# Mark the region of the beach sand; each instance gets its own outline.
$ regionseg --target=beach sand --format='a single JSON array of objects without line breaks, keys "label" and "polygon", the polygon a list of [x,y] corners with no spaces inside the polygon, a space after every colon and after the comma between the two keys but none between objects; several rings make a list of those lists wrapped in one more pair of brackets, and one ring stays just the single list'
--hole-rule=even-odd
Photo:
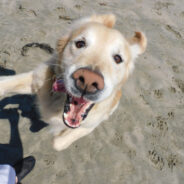
[{"label": "beach sand", "polygon": [[184,4],[179,0],[159,0],[155,1],[139,0],[95,0],[91,1],[85,0],[65,0],[61,1],[37,0],[28,1],[0,0],[0,64],[4,69],[0,68],[0,75],[27,72],[49,58],[49,54],[38,48],[30,48],[24,57],[21,53],[21,49],[25,45],[33,42],[46,43],[55,48],[56,41],[67,32],[73,20],[95,13],[114,13],[117,17],[116,27],[127,37],[132,36],[136,30],[144,31],[148,39],[148,47],[145,53],[137,59],[135,70],[122,89],[123,95],[118,109],[108,121],[104,122],[89,135],[77,141],[67,149],[61,152],[56,152],[52,147],[52,136],[49,132],[49,127],[42,122],[38,121],[40,127],[36,127],[34,105],[30,96],[24,96],[2,97],[0,103],[0,162],[13,163],[20,158],[30,155],[35,156],[37,162],[33,171],[23,180],[23,184],[116,184],[184,184],[184,76]]}]

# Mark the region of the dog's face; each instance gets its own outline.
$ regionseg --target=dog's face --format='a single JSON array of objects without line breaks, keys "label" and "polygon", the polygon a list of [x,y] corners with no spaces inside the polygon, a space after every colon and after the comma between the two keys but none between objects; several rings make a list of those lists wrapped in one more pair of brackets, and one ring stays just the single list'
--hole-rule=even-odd
[{"label": "dog's face", "polygon": [[61,56],[61,64],[64,69],[64,83],[68,95],[63,116],[64,121],[66,125],[72,128],[79,127],[81,122],[85,119],[90,110],[95,103],[99,103],[107,98],[115,91],[120,88],[128,76],[133,67],[135,57],[143,52],[146,46],[146,39],[142,33],[136,33],[134,37],[128,42],[120,32],[112,28],[115,22],[115,19],[113,15],[106,15],[102,16],[94,16],[90,19],[73,30],[70,35],[65,38],[60,40],[58,46],[58,50]]}]

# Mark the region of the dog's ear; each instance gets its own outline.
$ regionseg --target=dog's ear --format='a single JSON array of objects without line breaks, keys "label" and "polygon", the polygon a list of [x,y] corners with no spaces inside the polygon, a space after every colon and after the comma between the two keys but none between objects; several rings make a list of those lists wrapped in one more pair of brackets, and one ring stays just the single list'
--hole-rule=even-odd
[{"label": "dog's ear", "polygon": [[69,40],[69,36],[65,36],[63,37],[57,41],[56,48],[57,51],[59,55],[61,55],[63,51]]},{"label": "dog's ear", "polygon": [[108,27],[111,28],[115,25],[116,19],[115,15],[113,14],[105,14],[103,15],[92,15],[90,18],[91,21],[93,22],[97,22],[103,24]]},{"label": "dog's ear", "polygon": [[132,55],[132,59],[134,59],[139,55],[143,53],[144,53],[145,50],[147,46],[147,39],[145,35],[141,32],[135,32],[135,34],[132,38],[128,40],[130,45],[131,55]]}]

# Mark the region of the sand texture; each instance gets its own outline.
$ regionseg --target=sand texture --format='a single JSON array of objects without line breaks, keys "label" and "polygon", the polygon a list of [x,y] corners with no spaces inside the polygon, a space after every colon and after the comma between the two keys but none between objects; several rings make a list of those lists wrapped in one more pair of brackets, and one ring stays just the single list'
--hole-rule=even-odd
[{"label": "sand texture", "polygon": [[148,47],[144,55],[140,56],[137,61],[134,72],[122,89],[123,95],[118,109],[108,121],[104,122],[89,135],[79,140],[62,152],[56,152],[52,147],[52,137],[46,124],[38,119],[34,103],[34,98],[27,95],[18,95],[1,97],[0,102],[0,162],[15,163],[18,159],[30,155],[34,155],[37,161],[35,169],[23,180],[22,184],[184,184],[184,178],[184,4],[183,0],[158,0],[154,1],[142,0],[72,0],[0,0],[0,75],[10,75],[31,70],[40,63],[49,59],[50,54],[39,48],[29,48],[26,53],[21,52],[24,45],[34,42],[47,43],[54,49],[57,39],[66,33],[72,21],[78,18],[95,13],[107,13],[111,12],[117,14],[117,22],[116,27],[127,37],[131,37],[136,30],[143,30],[148,38]]}]

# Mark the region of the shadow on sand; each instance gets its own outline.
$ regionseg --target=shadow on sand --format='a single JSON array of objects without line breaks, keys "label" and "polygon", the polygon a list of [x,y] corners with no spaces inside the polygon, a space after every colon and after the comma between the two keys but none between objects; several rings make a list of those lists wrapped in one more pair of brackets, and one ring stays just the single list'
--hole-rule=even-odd
[{"label": "shadow on sand", "polygon": [[[7,164],[14,165],[15,163],[23,158],[23,150],[22,143],[20,137],[18,126],[20,116],[24,117],[29,118],[31,123],[30,130],[30,131],[34,132],[38,132],[39,131],[43,128],[47,126],[47,124],[40,120],[40,117],[35,104],[35,96],[27,95],[13,95],[15,96],[7,97],[5,98],[0,101],[0,119],[8,119],[10,126],[11,133],[10,134],[10,139],[9,144],[1,144],[0,142],[0,164]],[[2,70],[0,67],[0,76],[3,75],[13,75],[16,73],[12,70],[4,69]],[[7,108],[7,105],[9,105],[13,104],[17,106],[12,108]],[[1,134],[1,129],[0,132]]]}]

